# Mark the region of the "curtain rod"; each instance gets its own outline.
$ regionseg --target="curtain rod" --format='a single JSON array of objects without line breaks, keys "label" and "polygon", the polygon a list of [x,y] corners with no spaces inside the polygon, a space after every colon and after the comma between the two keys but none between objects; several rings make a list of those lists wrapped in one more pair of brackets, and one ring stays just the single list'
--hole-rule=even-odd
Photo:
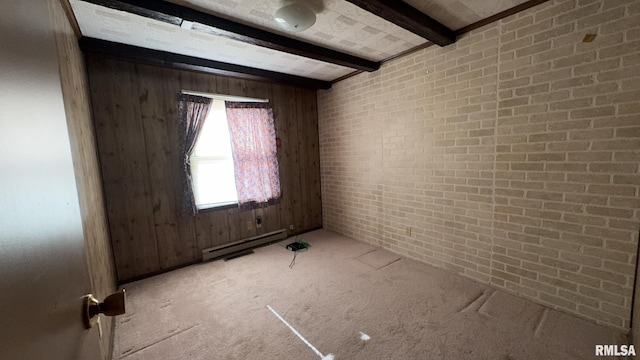
[{"label": "curtain rod", "polygon": [[184,90],[180,92],[187,95],[192,95],[206,97],[211,98],[217,100],[236,101],[243,102],[269,102],[269,99],[261,99],[246,97],[226,95],[222,94],[218,94],[199,92]]}]

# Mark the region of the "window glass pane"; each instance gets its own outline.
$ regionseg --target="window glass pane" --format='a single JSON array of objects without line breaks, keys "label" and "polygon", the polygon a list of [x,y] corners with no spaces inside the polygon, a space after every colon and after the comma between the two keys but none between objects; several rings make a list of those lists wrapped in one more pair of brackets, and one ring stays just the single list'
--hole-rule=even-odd
[{"label": "window glass pane", "polygon": [[209,113],[199,136],[192,156],[209,156],[231,158],[232,156],[229,131],[226,116],[226,110],[224,105],[224,101],[217,100],[213,100]]},{"label": "window glass pane", "polygon": [[194,188],[194,195],[196,200],[196,204],[200,207],[207,205],[222,203],[229,203],[237,202],[237,197],[234,174],[233,161],[199,159],[192,157],[191,168],[193,176]]},{"label": "window glass pane", "polygon": [[197,141],[194,151],[191,157],[191,167],[194,189],[194,196],[199,209],[232,203],[237,203],[237,194],[236,190],[231,145],[224,101],[214,100]]}]

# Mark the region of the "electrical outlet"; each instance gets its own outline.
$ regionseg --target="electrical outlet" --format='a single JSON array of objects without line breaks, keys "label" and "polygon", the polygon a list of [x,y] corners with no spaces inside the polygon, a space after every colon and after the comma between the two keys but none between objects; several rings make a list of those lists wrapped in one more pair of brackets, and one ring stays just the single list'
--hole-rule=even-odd
[{"label": "electrical outlet", "polygon": [[247,230],[252,230],[253,228],[253,222],[251,221],[247,221]]},{"label": "electrical outlet", "polygon": [[261,228],[262,226],[262,218],[261,216],[257,216],[256,219],[256,228]]},{"label": "electrical outlet", "polygon": [[294,225],[290,224],[292,225],[289,225],[289,229],[292,230],[294,230]]},{"label": "electrical outlet", "polygon": [[412,229],[411,227],[407,227],[406,230],[406,236],[411,236]]}]

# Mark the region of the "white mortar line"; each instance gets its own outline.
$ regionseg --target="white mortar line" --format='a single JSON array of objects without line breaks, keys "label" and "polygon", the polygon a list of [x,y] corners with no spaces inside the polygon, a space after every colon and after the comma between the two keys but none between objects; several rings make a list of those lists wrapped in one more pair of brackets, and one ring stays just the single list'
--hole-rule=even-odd
[{"label": "white mortar line", "polygon": [[294,328],[275,311],[271,306],[267,305],[267,308],[282,322],[296,335],[309,347],[323,360],[331,360],[335,359],[333,354],[329,354],[325,356],[320,352],[308,341]]}]

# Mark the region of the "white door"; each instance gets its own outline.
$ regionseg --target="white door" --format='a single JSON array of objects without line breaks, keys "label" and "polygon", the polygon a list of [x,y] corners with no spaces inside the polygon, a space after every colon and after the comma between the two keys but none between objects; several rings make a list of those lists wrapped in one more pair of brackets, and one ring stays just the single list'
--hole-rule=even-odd
[{"label": "white door", "polygon": [[0,0],[0,125],[0,359],[100,359],[97,329],[84,330],[81,315],[83,295],[91,291],[85,255],[80,212],[60,84],[54,35],[49,17],[47,1],[42,0],[30,1]]}]

